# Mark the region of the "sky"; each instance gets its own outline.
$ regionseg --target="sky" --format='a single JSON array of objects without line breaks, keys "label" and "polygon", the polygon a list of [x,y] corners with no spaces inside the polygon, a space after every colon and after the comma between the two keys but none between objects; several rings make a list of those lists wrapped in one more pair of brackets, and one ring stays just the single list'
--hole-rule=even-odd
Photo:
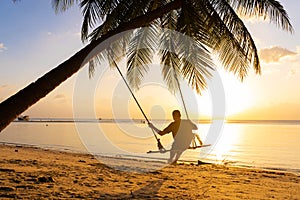
[{"label": "sky", "polygon": [[[300,6],[300,0],[281,0],[290,18],[295,30],[293,34],[287,33],[266,21],[254,19],[247,19],[245,23],[254,40],[259,51],[261,62],[262,74],[257,76],[251,68],[243,83],[239,81],[237,77],[223,70],[221,65],[217,68],[224,88],[226,112],[227,119],[275,119],[300,120],[300,94],[299,90],[300,80],[300,19],[297,14]],[[24,0],[14,3],[10,0],[0,0],[0,102],[4,100],[37,79],[85,46],[81,41],[80,36],[82,18],[80,9],[76,6],[63,13],[55,13],[51,5],[51,1]],[[87,68],[82,68],[79,75],[75,75],[66,81],[48,95],[23,113],[35,117],[89,117],[88,106],[96,116],[105,118],[122,117],[143,118],[122,82],[119,75],[114,71],[107,71],[99,77],[89,80]],[[151,72],[151,78],[155,77],[156,83],[150,81],[146,82],[136,94],[147,114],[154,118],[170,118],[170,111],[179,107],[180,100],[167,91],[161,80],[160,75]],[[200,113],[200,117],[212,116],[212,91],[206,90],[196,97],[187,92],[184,96],[191,113],[193,109],[191,105],[196,103]],[[82,98],[90,95],[86,93],[91,92],[92,101]],[[82,81],[77,77],[85,77],[86,80]],[[107,69],[107,64],[103,67]]]}]

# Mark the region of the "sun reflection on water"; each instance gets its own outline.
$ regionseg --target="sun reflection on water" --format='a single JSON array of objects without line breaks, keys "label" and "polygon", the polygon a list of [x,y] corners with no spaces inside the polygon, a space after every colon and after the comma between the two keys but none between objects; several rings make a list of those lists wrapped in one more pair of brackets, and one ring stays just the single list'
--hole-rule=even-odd
[{"label": "sun reflection on water", "polygon": [[[230,156],[237,154],[236,147],[240,142],[241,138],[241,127],[237,126],[227,126],[225,125],[223,130],[223,134],[221,135],[220,139],[213,150],[212,155],[216,155],[215,156],[216,161],[221,163],[226,162],[228,156],[232,157]],[[235,152],[234,150],[235,148]]]}]

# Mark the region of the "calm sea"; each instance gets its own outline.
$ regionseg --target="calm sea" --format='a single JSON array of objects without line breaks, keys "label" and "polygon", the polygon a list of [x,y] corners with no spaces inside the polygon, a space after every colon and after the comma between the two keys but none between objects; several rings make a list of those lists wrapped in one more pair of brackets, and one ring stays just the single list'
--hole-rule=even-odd
[{"label": "calm sea", "polygon": [[[148,160],[167,160],[169,153],[161,154],[159,153],[147,154],[148,150],[157,150],[156,142],[151,131],[143,121],[139,120],[89,120],[85,119],[81,120],[63,119],[42,119],[32,119],[28,122],[15,121],[8,126],[4,131],[0,133],[0,142],[3,143],[25,145],[72,152],[90,153],[96,155],[121,157]],[[187,150],[180,160],[195,162],[199,160],[204,161],[217,163],[277,170],[281,170],[300,173],[300,120],[284,120],[270,121],[266,120],[264,121],[233,121],[224,123],[222,129],[218,129],[218,133],[213,133],[214,129],[212,130],[213,123],[200,121],[197,132],[205,143],[212,143],[212,146],[194,150]],[[171,134],[161,137],[162,143],[166,149],[170,148],[172,141]],[[165,127],[170,121],[153,121],[159,129]],[[214,134],[212,139],[210,134]]]}]

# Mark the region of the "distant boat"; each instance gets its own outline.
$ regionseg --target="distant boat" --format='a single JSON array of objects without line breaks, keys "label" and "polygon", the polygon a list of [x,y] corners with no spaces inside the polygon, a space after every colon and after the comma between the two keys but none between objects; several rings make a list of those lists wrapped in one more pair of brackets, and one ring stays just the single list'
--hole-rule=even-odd
[{"label": "distant boat", "polygon": [[23,115],[25,116],[19,116],[18,119],[20,121],[29,121],[29,116],[27,115]]}]

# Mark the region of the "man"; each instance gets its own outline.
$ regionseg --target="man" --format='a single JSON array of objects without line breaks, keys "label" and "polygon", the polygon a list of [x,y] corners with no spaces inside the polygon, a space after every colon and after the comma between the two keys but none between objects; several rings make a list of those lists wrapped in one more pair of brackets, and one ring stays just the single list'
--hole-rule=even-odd
[{"label": "man", "polygon": [[168,161],[168,163],[176,164],[177,161],[183,152],[187,149],[188,149],[195,135],[192,131],[192,130],[196,130],[198,129],[196,125],[194,124],[189,120],[181,120],[181,115],[179,110],[174,110],[172,114],[173,118],[174,121],[172,122],[163,130],[162,131],[158,129],[151,123],[149,123],[149,127],[156,131],[158,134],[162,136],[168,133],[172,132],[172,133],[174,140],[170,152],[170,157]]}]

